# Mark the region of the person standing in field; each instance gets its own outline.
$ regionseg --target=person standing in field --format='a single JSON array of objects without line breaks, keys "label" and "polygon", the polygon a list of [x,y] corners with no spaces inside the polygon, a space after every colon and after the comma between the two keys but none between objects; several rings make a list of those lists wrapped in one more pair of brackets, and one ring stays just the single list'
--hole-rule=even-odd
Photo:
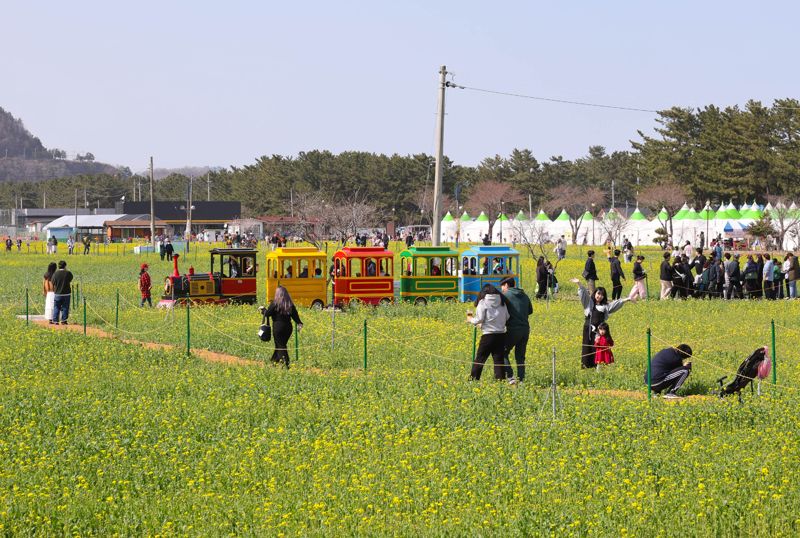
[{"label": "person standing in field", "polygon": [[620,309],[627,302],[632,299],[626,298],[620,299],[609,302],[605,288],[599,286],[593,293],[583,286],[576,277],[570,281],[578,285],[578,294],[584,310],[585,321],[583,331],[581,360],[582,368],[593,368],[595,364],[595,340],[598,326],[602,323],[607,323],[609,316]]},{"label": "person standing in field", "polygon": [[597,326],[597,334],[595,338],[595,363],[598,370],[599,370],[601,365],[608,365],[614,363],[614,357],[611,349],[614,344],[608,323],[602,322]]},{"label": "person standing in field", "polygon": [[[504,362],[509,383],[522,382],[525,378],[525,367],[526,353],[530,332],[529,316],[533,313],[531,300],[521,288],[517,288],[514,277],[506,277],[501,282],[501,291],[506,300],[506,305],[509,316],[506,327],[504,350]],[[513,377],[513,370],[510,365],[510,353],[512,348],[514,349],[517,368],[517,378]]]},{"label": "person standing in field", "polygon": [[141,296],[140,306],[144,307],[145,301],[152,308],[151,291],[151,279],[148,270],[149,267],[147,263],[142,263],[140,269],[140,274],[138,280],[138,286]]},{"label": "person standing in field", "polygon": [[57,269],[57,264],[54,262],[50,262],[43,277],[43,292],[45,296],[45,306],[44,315],[46,319],[51,320],[53,319],[53,313],[55,297],[54,288],[52,281],[52,278]]},{"label": "person standing in field", "polygon": [[669,252],[664,252],[663,256],[663,260],[660,266],[660,280],[661,288],[660,299],[664,300],[670,297],[673,285],[672,281],[673,277],[672,272],[672,268],[669,261],[671,256]]},{"label": "person standing in field", "polygon": [[644,256],[640,255],[637,255],[634,264],[632,272],[634,279],[634,285],[628,297],[631,300],[642,299],[646,298],[647,294],[645,284],[646,273],[642,266]]},{"label": "person standing in field", "polygon": [[608,258],[610,265],[610,272],[612,283],[612,301],[620,298],[622,294],[622,286],[621,279],[626,279],[619,259],[620,251],[617,249],[613,251],[613,255]]},{"label": "person standing in field", "polygon": [[500,380],[505,379],[505,364],[504,359],[506,324],[509,318],[509,313],[507,307],[507,300],[492,284],[485,284],[475,302],[476,309],[474,315],[468,311],[466,321],[476,326],[481,325],[482,334],[471,369],[470,379],[476,381],[480,379],[484,364],[491,353],[493,358],[495,379]]},{"label": "person standing in field", "polygon": [[272,326],[274,345],[274,351],[270,360],[275,365],[283,363],[288,370],[290,360],[287,345],[293,332],[292,321],[296,322],[298,332],[302,329],[303,325],[296,308],[286,288],[282,286],[277,286],[273,300],[268,307],[261,307],[260,311],[264,317],[272,320]]},{"label": "person standing in field", "polygon": [[58,324],[60,319],[60,323],[64,325],[68,323],[69,310],[71,298],[71,283],[73,279],[72,273],[66,269],[66,262],[62,260],[58,262],[58,268],[53,274],[51,279],[54,290],[54,301],[53,316],[50,321],[50,324]]},{"label": "person standing in field", "polygon": [[537,263],[536,272],[537,288],[535,297],[538,299],[543,299],[547,297],[548,289],[548,280],[550,275],[546,263],[544,256],[540,256]]},{"label": "person standing in field", "polygon": [[586,282],[586,287],[589,289],[590,293],[594,293],[596,282],[598,279],[594,258],[595,251],[590,249],[587,253],[587,261],[586,259],[584,270],[582,275]]}]

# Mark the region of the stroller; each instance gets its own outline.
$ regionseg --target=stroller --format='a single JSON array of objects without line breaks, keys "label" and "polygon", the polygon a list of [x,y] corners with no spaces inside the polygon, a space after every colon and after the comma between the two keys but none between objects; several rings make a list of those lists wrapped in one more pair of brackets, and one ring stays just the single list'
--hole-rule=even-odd
[{"label": "stroller", "polygon": [[764,346],[757,349],[746,359],[742,362],[738,369],[734,380],[723,387],[723,383],[727,376],[724,376],[718,379],[719,387],[719,397],[723,398],[728,395],[737,394],[740,403],[742,403],[741,391],[750,383],[752,393],[754,390],[752,381],[757,379],[759,382],[759,396],[760,394],[760,381],[768,376],[771,370],[771,363],[768,347]]}]

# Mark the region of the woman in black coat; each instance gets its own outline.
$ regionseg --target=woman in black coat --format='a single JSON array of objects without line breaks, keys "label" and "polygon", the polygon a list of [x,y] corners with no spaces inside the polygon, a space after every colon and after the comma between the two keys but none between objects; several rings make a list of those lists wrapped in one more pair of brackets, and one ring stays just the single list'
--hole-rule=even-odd
[{"label": "woman in black coat", "polygon": [[292,319],[297,325],[298,332],[303,326],[296,308],[286,288],[279,285],[276,289],[274,298],[268,307],[261,307],[260,310],[263,316],[272,320],[271,324],[275,348],[270,361],[279,365],[282,361],[288,370],[289,364],[289,357],[287,345],[293,331],[292,324]]},{"label": "woman in black coat", "polygon": [[542,299],[547,297],[549,276],[550,276],[545,260],[544,256],[540,256],[538,260],[536,269],[537,287],[536,299]]}]

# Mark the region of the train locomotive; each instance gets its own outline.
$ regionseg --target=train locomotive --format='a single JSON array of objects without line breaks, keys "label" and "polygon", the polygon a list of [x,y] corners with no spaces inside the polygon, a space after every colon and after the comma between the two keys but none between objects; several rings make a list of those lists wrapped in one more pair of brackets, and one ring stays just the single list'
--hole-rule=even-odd
[{"label": "train locomotive", "polygon": [[210,251],[210,272],[196,274],[191,266],[188,273],[181,275],[178,269],[179,254],[173,255],[173,274],[165,278],[164,291],[159,306],[185,305],[188,301],[195,302],[223,304],[230,303],[255,304],[257,299],[257,250],[240,248],[215,248]]}]

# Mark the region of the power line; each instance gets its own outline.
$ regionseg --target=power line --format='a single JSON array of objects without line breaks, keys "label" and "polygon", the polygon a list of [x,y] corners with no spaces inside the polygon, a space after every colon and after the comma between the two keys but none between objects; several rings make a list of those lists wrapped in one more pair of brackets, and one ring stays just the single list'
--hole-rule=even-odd
[{"label": "power line", "polygon": [[461,85],[451,82],[447,82],[447,86],[455,88],[469,90],[479,92],[520,98],[550,102],[600,108],[631,111],[637,112],[658,113],[658,110],[638,108],[634,107],[620,106],[595,103],[577,101],[528,95],[510,92],[471,87]]}]

